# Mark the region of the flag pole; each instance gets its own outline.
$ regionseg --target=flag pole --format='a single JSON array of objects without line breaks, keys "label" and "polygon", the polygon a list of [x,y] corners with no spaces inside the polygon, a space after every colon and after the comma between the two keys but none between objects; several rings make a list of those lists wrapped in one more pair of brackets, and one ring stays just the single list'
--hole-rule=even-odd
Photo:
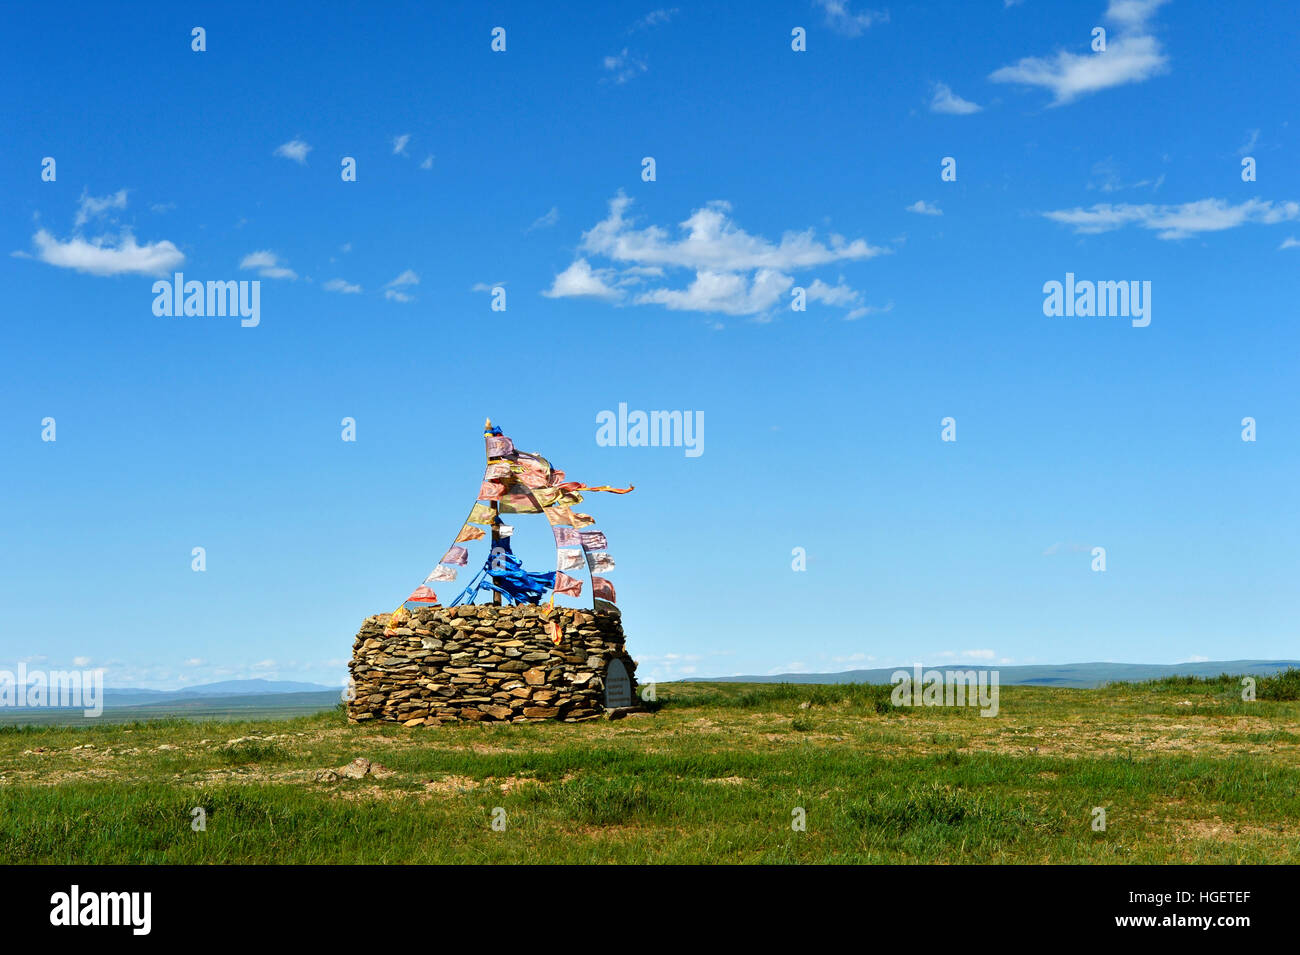
[{"label": "flag pole", "polygon": [[[491,529],[491,549],[489,557],[489,575],[491,568],[491,561],[495,561],[500,538],[498,529],[501,523],[499,513],[499,501],[492,501],[493,522]],[[498,606],[502,605],[502,596],[499,591],[493,590],[493,604]]]},{"label": "flag pole", "polygon": [[[499,512],[499,500],[492,500],[491,504],[493,519],[491,527],[491,546],[488,569],[490,576],[491,562],[496,559],[497,550],[500,541],[499,532],[500,519]],[[499,591],[493,590],[493,604],[499,607],[502,603],[502,597]],[[491,421],[489,417],[485,423],[485,431],[491,428]]]}]

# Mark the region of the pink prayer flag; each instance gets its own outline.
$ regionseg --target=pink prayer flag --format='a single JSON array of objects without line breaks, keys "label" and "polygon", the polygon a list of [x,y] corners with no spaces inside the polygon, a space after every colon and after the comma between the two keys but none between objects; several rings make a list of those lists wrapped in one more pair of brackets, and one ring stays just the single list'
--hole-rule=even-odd
[{"label": "pink prayer flag", "polygon": [[406,602],[438,603],[438,598],[435,592],[428,587],[423,585],[416,588],[416,590],[407,598]]},{"label": "pink prayer flag", "polygon": [[605,578],[597,576],[592,576],[593,594],[597,598],[607,600],[612,603],[616,603],[615,590],[612,583]]},{"label": "pink prayer flag", "polygon": [[567,575],[561,572],[556,573],[554,590],[555,594],[560,594],[574,596],[580,596],[582,590],[583,582]]},{"label": "pink prayer flag", "polygon": [[557,548],[566,547],[577,547],[582,544],[577,531],[573,527],[555,526],[553,529]]},{"label": "pink prayer flag", "polygon": [[457,546],[452,546],[440,560],[439,563],[466,566],[468,561],[468,553],[467,549]]},{"label": "pink prayer flag", "polygon": [[455,567],[439,565],[425,578],[425,583],[444,581],[455,581],[458,572]]},{"label": "pink prayer flag", "polygon": [[486,451],[489,458],[498,458],[503,457],[513,452],[514,448],[512,441],[507,437],[494,435],[486,436]]},{"label": "pink prayer flag", "polygon": [[537,471],[525,471],[518,476],[518,483],[530,488],[540,488],[549,486],[549,482],[545,473]]},{"label": "pink prayer flag", "polygon": [[607,549],[608,545],[605,535],[601,532],[597,531],[585,531],[580,533],[580,537],[583,548],[589,551],[598,551]]},{"label": "pink prayer flag", "polygon": [[478,500],[489,501],[499,500],[504,492],[503,486],[499,483],[492,481],[483,481],[478,494]]}]

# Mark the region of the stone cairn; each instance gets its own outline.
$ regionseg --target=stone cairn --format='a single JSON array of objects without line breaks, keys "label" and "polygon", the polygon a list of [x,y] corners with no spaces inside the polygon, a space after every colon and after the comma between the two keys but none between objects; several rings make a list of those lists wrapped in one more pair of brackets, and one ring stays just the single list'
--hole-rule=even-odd
[{"label": "stone cairn", "polygon": [[453,607],[434,606],[410,611],[410,617],[386,635],[391,614],[367,617],[355,640],[351,665],[352,691],[348,706],[348,722],[395,721],[407,726],[438,725],[447,721],[581,721],[638,708],[634,677],[635,663],[624,650],[624,637],[618,608],[590,610],[557,607],[545,618],[534,605],[499,606],[482,604]]}]

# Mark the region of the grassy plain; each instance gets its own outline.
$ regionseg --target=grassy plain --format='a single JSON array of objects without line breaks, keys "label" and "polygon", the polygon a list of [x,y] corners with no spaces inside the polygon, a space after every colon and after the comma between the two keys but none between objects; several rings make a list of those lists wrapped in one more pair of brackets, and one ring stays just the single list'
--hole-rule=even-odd
[{"label": "grassy plain", "polygon": [[[0,863],[547,863],[551,862],[876,863],[1300,863],[1300,670],[1294,676],[1260,680],[1260,700],[1243,703],[1237,679],[1159,681],[1090,690],[1004,686],[996,718],[969,708],[892,708],[887,687],[855,685],[660,684],[654,714],[584,723],[471,724],[424,728],[347,724],[340,710],[288,719],[231,722],[172,719],[111,725],[0,727]],[[372,761],[371,771],[352,779],[340,770],[356,758]],[[1105,808],[1106,830],[1094,831],[1094,807]],[[206,830],[195,832],[193,808],[204,809]],[[801,809],[807,829],[794,830]]]}]

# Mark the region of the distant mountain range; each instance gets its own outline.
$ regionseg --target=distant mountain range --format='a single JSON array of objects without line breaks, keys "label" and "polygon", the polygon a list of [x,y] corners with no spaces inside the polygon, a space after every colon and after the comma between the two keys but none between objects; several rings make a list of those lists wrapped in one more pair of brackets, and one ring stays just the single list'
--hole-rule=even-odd
[{"label": "distant mountain range", "polygon": [[257,679],[224,681],[192,686],[172,691],[164,691],[140,688],[121,688],[105,687],[104,692],[104,706],[126,706],[198,699],[214,699],[237,696],[241,697],[274,694],[313,693],[332,692],[339,695],[343,688],[313,683]]},{"label": "distant mountain range", "polygon": [[341,703],[343,688],[311,683],[259,680],[226,681],[189,687],[174,692],[140,688],[105,688],[102,701],[103,711],[99,717],[85,717],[83,707],[0,707],[0,725],[81,725],[98,720],[120,722],[176,717],[192,719],[281,719],[333,709]]},{"label": "distant mountain range", "polygon": [[[924,666],[926,670],[975,672],[998,671],[999,685],[1028,685],[1090,688],[1121,681],[1133,682],[1180,675],[1210,677],[1224,673],[1257,676],[1273,674],[1291,667],[1300,668],[1300,660],[1235,660],[1169,664],[1131,664],[1098,662],[1052,665],[993,666],[982,664],[941,664]],[[913,667],[909,666],[844,671],[836,673],[789,673],[773,675],[747,675],[724,677],[691,678],[682,682],[728,682],[817,684],[856,683],[889,684],[893,673],[901,669],[911,672]]]}]

